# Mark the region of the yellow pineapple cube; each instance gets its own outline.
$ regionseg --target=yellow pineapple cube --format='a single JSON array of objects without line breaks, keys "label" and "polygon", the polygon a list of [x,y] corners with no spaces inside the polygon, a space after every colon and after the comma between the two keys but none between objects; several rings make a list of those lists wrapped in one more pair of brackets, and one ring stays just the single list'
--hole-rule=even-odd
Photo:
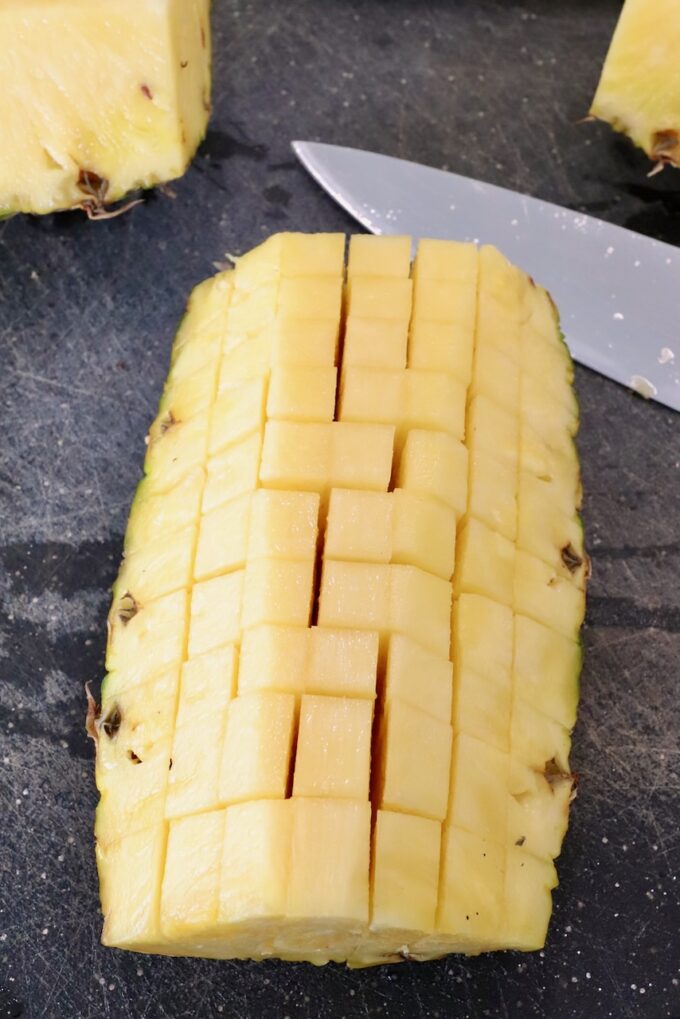
[{"label": "yellow pineapple cube", "polygon": [[550,861],[539,859],[520,847],[509,847],[506,856],[504,905],[503,922],[499,931],[500,939],[504,945],[523,951],[537,950],[544,945],[552,907],[551,891],[558,883],[554,866]]},{"label": "yellow pineapple cube", "polygon": [[246,557],[248,561],[264,558],[283,558],[313,560],[316,552],[319,504],[319,496],[314,493],[258,490],[252,495],[250,524]]},{"label": "yellow pineapple cube", "polygon": [[97,839],[96,854],[100,885],[100,893],[104,922],[102,944],[140,951],[166,951],[159,923],[159,907],[167,841],[166,824],[159,823],[126,836],[110,845]]},{"label": "yellow pineapple cube", "polygon": [[516,553],[515,546],[507,538],[493,530],[474,518],[469,518],[457,538],[456,567],[454,578],[454,589],[456,597],[462,593],[478,594],[508,605],[513,605],[513,576]]},{"label": "yellow pineapple cube", "polygon": [[298,320],[339,319],[342,297],[342,276],[322,276],[310,275],[290,278],[284,277],[279,281],[277,311],[282,319],[292,318]]},{"label": "yellow pineapple cube", "polygon": [[268,392],[266,411],[267,419],[279,419],[295,421],[331,422],[334,416],[335,406],[336,372],[335,367],[295,365],[282,365],[272,370]]},{"label": "yellow pineapple cube", "polygon": [[511,470],[516,471],[519,451],[519,421],[517,415],[510,413],[481,393],[473,398],[468,408],[466,430],[466,440],[472,453],[486,452],[507,463]]},{"label": "yellow pineapple cube", "polygon": [[472,452],[469,459],[469,490],[467,512],[493,530],[497,531],[513,543],[516,539],[518,514],[517,497],[517,472],[515,466],[505,460],[498,459],[495,455],[480,449]]},{"label": "yellow pineapple cube", "polygon": [[453,509],[458,517],[463,515],[466,509],[467,489],[467,450],[463,444],[444,432],[414,429],[408,432],[400,458],[396,482],[398,487],[440,500]]},{"label": "yellow pineapple cube", "polygon": [[572,729],[575,723],[579,692],[578,678],[582,654],[581,645],[566,638],[556,631],[522,615],[514,615],[514,626],[513,682],[516,693],[524,701],[534,705],[537,710],[561,723],[566,729]]},{"label": "yellow pineapple cube", "polygon": [[392,493],[334,489],[330,492],[324,549],[324,556],[329,559],[363,562],[390,563],[392,556],[392,540],[394,501]]},{"label": "yellow pineapple cube", "polygon": [[469,325],[429,321],[416,318],[412,321],[409,338],[408,363],[411,368],[449,373],[462,384],[467,387],[471,379],[472,371],[474,328],[474,304],[471,305]]},{"label": "yellow pineapple cube", "polygon": [[316,626],[311,629],[309,636],[309,651],[305,689],[307,693],[330,695],[336,697],[362,697],[374,700],[376,692],[379,644],[379,633],[368,630],[336,630]]},{"label": "yellow pineapple cube", "polygon": [[244,587],[244,570],[238,570],[234,572],[195,583],[192,590],[188,646],[189,657],[197,656],[214,648],[237,641],[239,635],[241,600]]},{"label": "yellow pineapple cube", "polygon": [[476,289],[479,266],[478,248],[471,244],[426,238],[421,238],[418,243],[416,260],[414,264],[414,276],[426,279],[456,281],[467,284],[474,293]]},{"label": "yellow pineapple cube", "polygon": [[383,697],[386,704],[395,699],[421,709],[439,720],[447,723],[451,720],[453,680],[453,666],[447,657],[434,655],[412,639],[395,633],[390,637],[387,654]]},{"label": "yellow pineapple cube", "polygon": [[[493,949],[503,943],[498,930],[504,916],[505,856],[502,846],[465,829],[451,826],[445,830],[443,839],[441,881],[438,900],[436,927],[440,940],[445,934],[454,942],[447,950]],[[415,950],[427,950],[424,945]]]},{"label": "yellow pineapple cube", "polygon": [[258,692],[238,696],[230,702],[222,755],[219,789],[219,802],[227,804],[254,799],[284,798],[287,792],[295,716],[295,698],[292,694]]},{"label": "yellow pineapple cube", "polygon": [[411,238],[407,236],[386,236],[356,235],[350,238],[347,272],[348,280],[358,276],[408,278],[411,259]]},{"label": "yellow pineapple cube", "polygon": [[530,765],[540,772],[548,765],[562,774],[570,774],[569,757],[571,742],[569,730],[555,720],[543,715],[532,705],[522,700],[516,695],[513,701],[510,739],[512,756]]},{"label": "yellow pineapple cube", "polygon": [[416,566],[449,581],[454,571],[455,557],[456,520],[455,512],[442,502],[405,489],[395,489],[393,493],[392,548],[391,562],[399,564]]},{"label": "yellow pineapple cube", "polygon": [[254,432],[262,430],[265,418],[266,380],[261,377],[224,388],[217,398],[212,409],[208,450],[209,456],[213,456]]},{"label": "yellow pineapple cube", "polygon": [[371,734],[373,707],[371,701],[361,699],[310,695],[302,695],[301,701],[293,786],[293,797],[341,797],[360,800],[368,798],[370,764]]},{"label": "yellow pineapple cube", "polygon": [[462,828],[489,840],[504,844],[506,840],[509,796],[509,775],[510,761],[507,754],[462,732],[454,738],[451,762],[451,776],[447,824]]},{"label": "yellow pineapple cube", "polygon": [[181,940],[213,926],[217,918],[218,901],[225,814],[223,810],[177,818],[170,822],[160,906],[160,925],[165,937]]},{"label": "yellow pineapple cube", "polygon": [[247,492],[201,516],[193,570],[195,579],[200,581],[244,567],[247,555],[252,502],[252,494]]},{"label": "yellow pineapple cube", "polygon": [[375,822],[372,861],[371,934],[383,937],[378,941],[383,952],[398,951],[404,944],[434,928],[438,894],[441,825],[432,819],[378,809]]},{"label": "yellow pineapple cube", "polygon": [[405,369],[406,363],[409,326],[408,318],[401,320],[395,320],[360,318],[355,315],[349,318],[346,324],[343,349],[343,364],[345,368],[352,366],[372,367],[382,369]]},{"label": "yellow pineapple cube", "polygon": [[214,808],[219,802],[219,759],[214,748],[222,746],[225,734],[229,703],[236,693],[236,672],[237,658],[234,646],[230,645],[188,660],[183,666],[178,707],[171,753],[171,763],[166,797],[165,816],[172,818]]},{"label": "yellow pineapple cube", "polygon": [[268,558],[249,560],[246,567],[243,585],[243,601],[241,623],[243,630],[265,623],[308,626],[312,607],[314,568],[314,560],[298,561]]},{"label": "yellow pineapple cube", "polygon": [[411,302],[412,284],[410,279],[393,277],[365,276],[356,276],[348,283],[348,318],[353,318],[395,321],[408,321],[411,313]]},{"label": "yellow pineapple cube", "polygon": [[228,447],[218,455],[209,459],[207,465],[207,479],[203,495],[202,508],[205,513],[244,493],[253,491],[257,486],[262,440],[262,433],[255,432]]},{"label": "yellow pineapple cube", "polygon": [[263,954],[272,954],[274,937],[285,913],[290,859],[292,828],[292,800],[261,799],[227,806],[217,907],[217,929],[225,943],[225,951],[218,953],[223,957],[257,957]]},{"label": "yellow pineapple cube", "polygon": [[278,953],[300,953],[311,961],[344,960],[357,943],[368,922],[369,895],[370,803],[346,799],[294,798],[291,802],[293,813],[293,829],[286,906],[287,922],[274,942]]},{"label": "yellow pineapple cube", "polygon": [[384,714],[380,721],[376,755],[377,761],[377,803],[383,809],[414,814],[440,821],[446,818],[452,741],[451,726],[409,703],[394,699],[385,705]]}]

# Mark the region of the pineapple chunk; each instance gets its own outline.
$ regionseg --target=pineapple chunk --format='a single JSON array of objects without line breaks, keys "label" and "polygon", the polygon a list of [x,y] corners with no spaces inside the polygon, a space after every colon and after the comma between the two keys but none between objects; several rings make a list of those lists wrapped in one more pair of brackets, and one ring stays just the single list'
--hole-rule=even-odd
[{"label": "pineapple chunk", "polygon": [[136,188],[147,187],[182,176],[204,134],[210,109],[210,45],[209,0],[122,0],[107,10],[105,23],[97,6],[75,0],[60,0],[48,4],[29,2],[3,4],[0,13],[0,36],[12,40],[12,48],[0,64],[0,90],[7,100],[3,125],[4,142],[0,156],[0,217],[13,212],[46,213],[83,206],[96,218],[105,202],[114,202]]},{"label": "pineapple chunk", "polygon": [[680,73],[677,57],[680,47],[680,14],[675,0],[626,0],[610,46],[590,111],[593,116],[610,123],[616,130],[624,132],[656,162],[680,166]]},{"label": "pineapple chunk", "polygon": [[211,812],[178,818],[170,822],[160,906],[160,924],[164,935],[170,939],[182,940],[213,926],[217,918],[222,842],[225,823],[225,810]]},{"label": "pineapple chunk", "polygon": [[186,661],[183,667],[178,708],[171,754],[171,767],[168,782],[165,816],[172,818],[212,809],[219,803],[218,787],[220,762],[214,750],[223,744],[227,720],[229,703],[235,695],[237,655],[233,644]]},{"label": "pineapple chunk", "polygon": [[295,716],[295,699],[291,694],[277,693],[251,693],[239,696],[230,702],[222,755],[219,788],[219,801],[226,804],[251,800],[285,798],[288,788]]},{"label": "pineapple chunk", "polygon": [[450,725],[408,703],[395,699],[386,704],[379,726],[376,755],[377,773],[376,795],[378,805],[384,809],[410,813],[440,821],[446,816],[452,737]]},{"label": "pineapple chunk", "polygon": [[437,903],[441,829],[439,822],[402,813],[379,810],[375,820],[371,869],[372,898],[370,931],[347,961],[352,968],[400,960],[409,956],[409,945],[423,937],[421,932],[433,929]]},{"label": "pineapple chunk", "polygon": [[311,799],[294,797],[292,801],[293,817],[291,852],[286,901],[286,922],[274,942],[277,954],[307,959],[313,962],[344,961],[357,943],[368,922],[369,894],[370,803],[346,799]]},{"label": "pineapple chunk", "polygon": [[372,277],[376,276],[385,277],[408,278],[410,269],[411,255],[411,238],[407,236],[384,236],[374,237],[362,235],[355,235],[350,239],[347,272],[348,279],[363,276]]},{"label": "pineapple chunk", "polygon": [[[344,237],[281,234],[237,261],[236,269],[197,289],[174,347],[171,373],[151,435],[146,480],[138,491],[110,615],[109,668],[99,722],[97,835],[108,943],[162,953],[227,958],[345,961],[353,967],[514,947],[528,950],[543,944],[573,787],[568,758],[578,696],[579,645],[587,566],[577,514],[580,491],[570,364],[550,298],[491,248],[422,240],[411,276],[409,239],[362,237],[352,241],[343,296]],[[136,867],[133,904],[118,890],[127,858]]]},{"label": "pineapple chunk", "polygon": [[369,782],[371,733],[373,706],[369,700],[325,696],[303,695],[301,702],[292,796],[301,797],[341,797],[359,800],[368,798]]}]

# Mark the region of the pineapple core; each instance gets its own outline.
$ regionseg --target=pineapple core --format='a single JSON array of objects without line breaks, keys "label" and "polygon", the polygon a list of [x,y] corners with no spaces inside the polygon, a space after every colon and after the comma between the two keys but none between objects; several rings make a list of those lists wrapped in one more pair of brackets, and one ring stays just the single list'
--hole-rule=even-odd
[{"label": "pineapple core", "polygon": [[114,589],[107,662],[98,727],[96,834],[106,944],[140,951],[213,957],[347,962],[352,967],[506,948],[533,950],[544,945],[572,788],[568,757],[577,704],[586,561],[578,513],[580,490],[571,364],[549,296],[491,247],[422,240],[412,267],[410,238],[353,236],[346,268],[344,236],[280,234],[239,259],[235,268],[196,287],[181,325],[126,535],[125,558]]},{"label": "pineapple core", "polygon": [[590,112],[597,118],[610,123],[616,129],[626,134],[660,167],[666,162],[680,168],[680,6],[676,0],[626,0],[610,46]]},{"label": "pineapple core", "polygon": [[117,201],[133,189],[146,188],[182,175],[204,134],[210,109],[210,0],[4,0],[0,5],[0,37],[6,42],[0,54],[0,94],[2,98],[0,162],[0,217],[17,212],[44,213],[81,206],[93,217],[104,214],[108,203]]}]

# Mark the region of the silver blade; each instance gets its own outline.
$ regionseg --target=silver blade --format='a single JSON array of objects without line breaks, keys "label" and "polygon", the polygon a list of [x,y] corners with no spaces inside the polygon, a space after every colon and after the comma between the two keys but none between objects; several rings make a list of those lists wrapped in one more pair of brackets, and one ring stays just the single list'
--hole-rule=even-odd
[{"label": "silver blade", "polygon": [[294,142],[292,147],[307,170],[334,199],[371,232],[492,243],[551,292],[561,312],[562,326],[573,357],[579,362],[670,407],[680,411],[680,249],[586,215],[472,179],[392,157],[320,143]]}]

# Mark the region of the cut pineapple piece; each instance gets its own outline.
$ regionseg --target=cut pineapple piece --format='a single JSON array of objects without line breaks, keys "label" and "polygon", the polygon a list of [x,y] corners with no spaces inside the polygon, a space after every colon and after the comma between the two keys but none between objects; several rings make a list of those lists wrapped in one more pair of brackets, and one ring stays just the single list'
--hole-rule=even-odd
[{"label": "cut pineapple piece", "polygon": [[309,797],[341,797],[359,800],[368,798],[369,783],[371,731],[373,706],[371,702],[363,699],[304,695],[301,702],[292,796]]},{"label": "cut pineapple piece", "polygon": [[[130,524],[110,615],[109,668],[99,721],[97,838],[107,943],[140,950],[221,958],[347,961],[352,967],[513,947],[527,950],[543,944],[573,786],[568,758],[578,696],[579,645],[587,566],[577,514],[580,492],[570,365],[549,296],[491,248],[424,240],[411,273],[409,239],[365,236],[352,241],[343,298],[344,237],[282,234],[237,261],[235,270],[197,288],[179,333]],[[137,872],[125,881],[126,860]]]},{"label": "cut pineapple piece", "polygon": [[132,190],[181,177],[204,134],[210,110],[210,45],[209,0],[121,1],[109,10],[104,24],[96,6],[71,0],[60,0],[46,5],[39,3],[3,4],[0,14],[0,35],[12,41],[12,51],[0,65],[0,88],[7,101],[3,124],[4,145],[0,157],[0,217],[14,212],[45,213],[77,207],[86,208],[92,217],[102,214],[104,203],[116,201]]},{"label": "cut pineapple piece", "polygon": [[674,0],[626,0],[610,46],[590,111],[593,116],[610,123],[616,130],[624,132],[656,162],[680,166],[680,74],[677,57],[680,46],[680,13]]},{"label": "cut pineapple piece", "polygon": [[282,693],[252,693],[239,696],[230,702],[222,756],[219,789],[219,798],[222,803],[232,803],[258,799],[284,798],[287,793],[295,716],[295,697]]}]

